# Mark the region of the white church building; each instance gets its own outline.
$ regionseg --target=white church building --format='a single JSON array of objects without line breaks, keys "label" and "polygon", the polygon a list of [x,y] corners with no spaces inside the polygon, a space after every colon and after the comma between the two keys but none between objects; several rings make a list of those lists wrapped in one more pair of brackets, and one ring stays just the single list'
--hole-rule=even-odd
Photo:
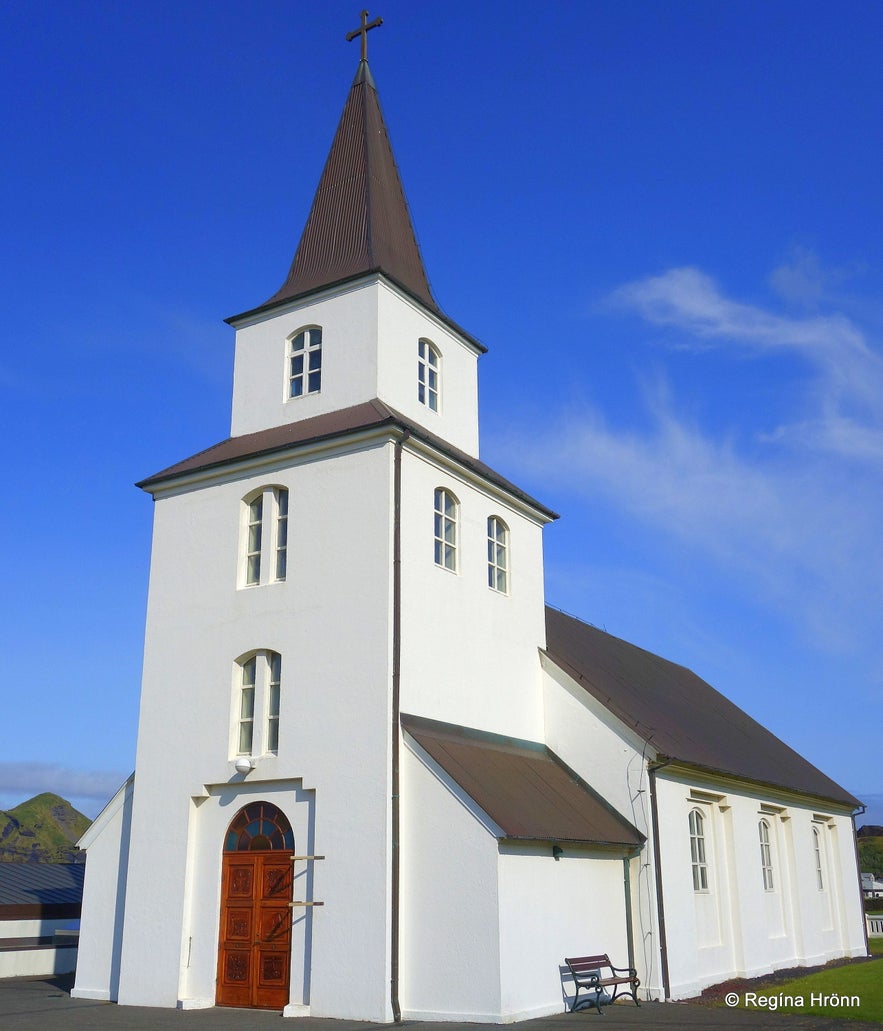
[{"label": "white church building", "polygon": [[228,320],[236,332],[231,436],[139,483],[155,504],[136,769],[80,842],[88,853],[75,996],[157,1007],[238,1006],[382,1022],[411,1018],[503,1022],[560,1012],[573,990],[561,971],[566,956],[608,953],[616,965],[637,967],[641,999],[684,999],[719,981],[867,953],[852,815],[859,802],[692,672],[544,605],[542,533],[556,514],[480,461],[477,366],[484,347],[442,312],[430,291],[372,78],[365,58],[360,62],[288,278],[268,301]]}]

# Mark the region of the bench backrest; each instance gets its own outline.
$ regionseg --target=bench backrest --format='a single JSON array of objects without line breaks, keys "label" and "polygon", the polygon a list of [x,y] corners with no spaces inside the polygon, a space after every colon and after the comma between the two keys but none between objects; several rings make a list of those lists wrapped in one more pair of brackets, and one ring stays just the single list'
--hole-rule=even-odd
[{"label": "bench backrest", "polygon": [[612,967],[611,963],[607,954],[599,954],[601,955],[567,958],[565,958],[565,962],[576,975],[591,970],[597,970],[602,967]]}]

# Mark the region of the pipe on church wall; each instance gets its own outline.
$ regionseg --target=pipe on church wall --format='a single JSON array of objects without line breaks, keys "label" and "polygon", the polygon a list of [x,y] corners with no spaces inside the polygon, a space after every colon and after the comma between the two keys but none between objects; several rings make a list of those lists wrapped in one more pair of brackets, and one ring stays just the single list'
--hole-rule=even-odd
[{"label": "pipe on church wall", "polygon": [[633,923],[633,916],[631,894],[630,861],[641,854],[642,848],[638,848],[623,857],[625,907],[628,963],[629,967],[635,968],[635,957]]},{"label": "pipe on church wall", "polygon": [[391,806],[391,864],[390,997],[394,1022],[399,1025],[402,1021],[399,994],[400,867],[399,845],[400,831],[400,683],[401,661],[401,506],[402,484],[402,453],[404,445],[410,436],[410,431],[405,430],[394,446],[393,579],[392,647]]},{"label": "pipe on church wall", "polygon": [[659,933],[659,946],[664,999],[669,1000],[671,995],[664,908],[658,810],[656,788],[656,772],[670,763],[671,759],[655,763],[648,763],[648,778],[651,809],[656,891]]}]

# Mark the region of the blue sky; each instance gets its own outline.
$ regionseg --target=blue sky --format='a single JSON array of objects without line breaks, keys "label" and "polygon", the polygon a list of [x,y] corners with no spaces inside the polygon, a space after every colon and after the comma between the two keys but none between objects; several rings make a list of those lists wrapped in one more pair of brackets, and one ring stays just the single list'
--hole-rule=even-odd
[{"label": "blue sky", "polygon": [[[444,310],[490,348],[481,365],[482,458],[563,514],[546,535],[547,601],[693,669],[871,806],[865,821],[883,823],[879,741],[883,718],[883,143],[882,6],[856,2],[450,3],[443,6],[392,1],[374,10],[385,24],[369,36],[369,54],[433,289]],[[9,691],[0,768],[0,807],[9,808],[40,790],[56,790],[93,816],[133,766],[151,527],[151,500],[132,483],[228,435],[233,334],[222,318],[262,303],[285,278],[357,62],[359,46],[342,38],[358,21],[357,4],[130,2],[5,4],[0,17],[3,346],[0,358],[7,564],[0,627]]]}]

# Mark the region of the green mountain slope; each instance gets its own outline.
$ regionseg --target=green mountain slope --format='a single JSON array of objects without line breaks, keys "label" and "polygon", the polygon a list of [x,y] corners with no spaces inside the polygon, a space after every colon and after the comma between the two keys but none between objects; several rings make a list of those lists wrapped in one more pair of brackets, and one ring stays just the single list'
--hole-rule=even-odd
[{"label": "green mountain slope", "polygon": [[8,811],[0,811],[0,862],[74,862],[81,858],[74,844],[90,825],[91,821],[60,796],[50,793],[42,793]]}]

